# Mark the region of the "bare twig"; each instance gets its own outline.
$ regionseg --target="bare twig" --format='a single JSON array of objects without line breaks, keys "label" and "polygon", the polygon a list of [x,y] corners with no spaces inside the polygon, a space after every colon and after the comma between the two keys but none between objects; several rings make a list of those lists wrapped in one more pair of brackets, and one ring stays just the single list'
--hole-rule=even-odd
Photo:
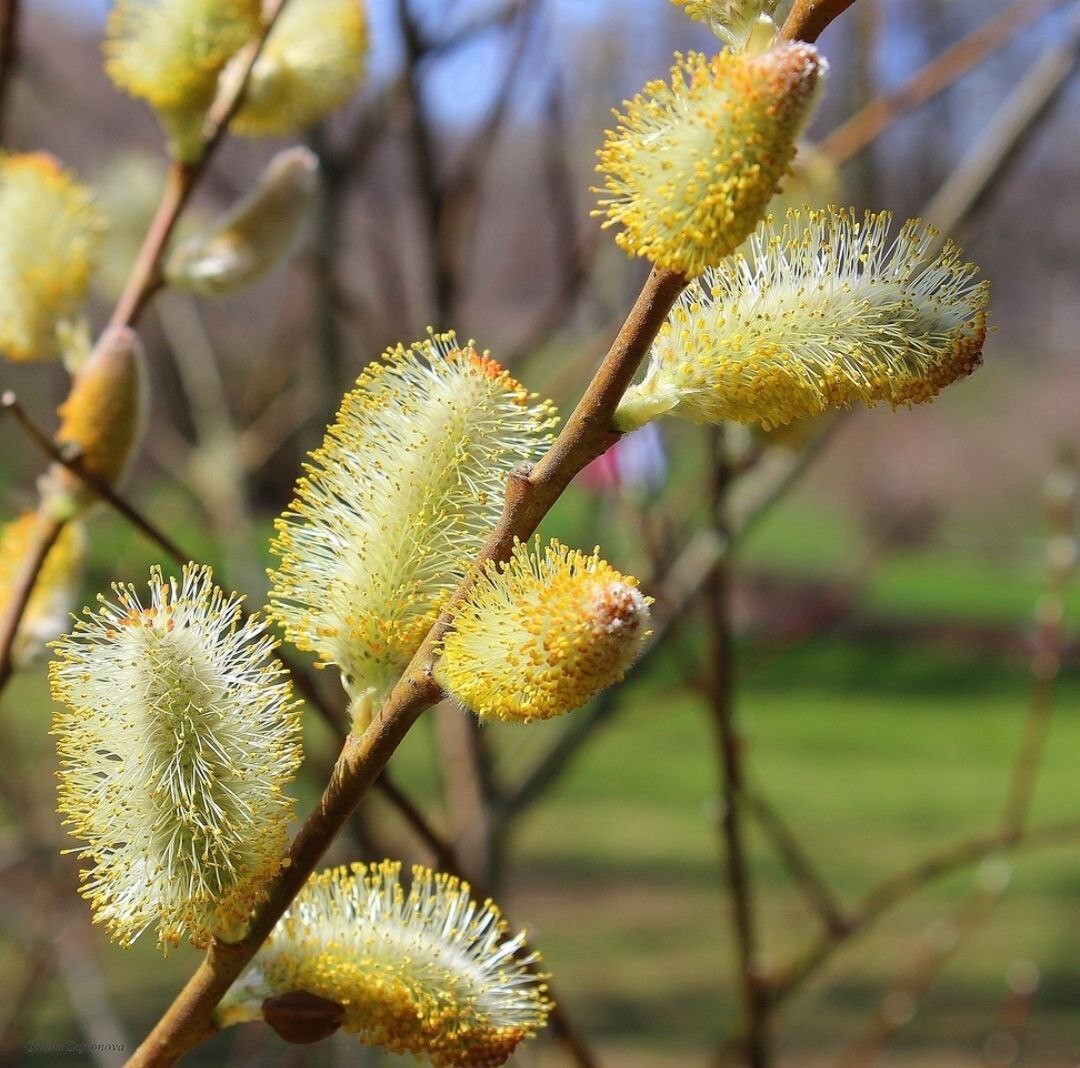
[{"label": "bare twig", "polygon": [[151,541],[160,546],[173,560],[182,565],[192,559],[182,551],[169,536],[130,503],[110,485],[84,469],[81,457],[78,452],[62,448],[54,442],[24,409],[13,391],[7,390],[0,398],[0,409],[11,414],[38,448],[55,463],[70,471]]},{"label": "bare twig", "polygon": [[823,967],[837,951],[855,936],[865,931],[884,915],[930,884],[998,853],[1026,851],[1061,845],[1074,845],[1080,841],[1080,822],[1074,821],[1031,828],[1019,836],[1003,835],[1000,831],[965,839],[922,858],[910,867],[887,878],[864,896],[860,904],[846,913],[846,931],[817,939],[795,962],[771,976],[769,983],[771,1000],[777,1004],[786,1001]]},{"label": "bare twig", "polygon": [[[736,724],[734,700],[734,639],[730,610],[731,582],[730,557],[725,554],[713,567],[706,589],[706,613],[710,646],[706,684],[708,700],[715,727],[720,773],[721,810],[719,816],[726,890],[730,896],[730,920],[735,952],[735,974],[741,1002],[741,1033],[737,1041],[740,1061],[750,1068],[769,1068],[773,1060],[769,1035],[769,1006],[761,979],[757,947],[756,900],[751,882],[743,821],[742,803],[744,792],[743,740]],[[714,433],[713,525],[726,545],[730,540],[725,506],[731,478],[726,455],[723,429]]]},{"label": "bare twig", "polygon": [[1065,27],[1060,37],[1043,52],[999,108],[971,152],[951,174],[924,210],[925,217],[945,233],[955,233],[960,223],[974,211],[1007,171],[1023,146],[1035,132],[1067,85],[1080,57],[1080,4],[1074,3]]},{"label": "bare twig", "polygon": [[21,0],[0,0],[0,147],[7,142],[7,122],[9,107],[10,92],[18,60],[18,52],[19,28]]},{"label": "bare twig", "polygon": [[804,897],[827,931],[833,934],[841,934],[847,930],[848,921],[843,909],[832,891],[787,824],[773,806],[754,790],[748,788],[743,795],[743,802],[794,878]]},{"label": "bare twig", "polygon": [[1061,4],[1064,0],[1014,0],[1014,2],[959,41],[936,56],[896,90],[873,100],[830,133],[817,147],[838,163],[846,161],[879,137],[899,118],[931,100],[988,57],[1012,40],[1021,30],[1048,11]]}]

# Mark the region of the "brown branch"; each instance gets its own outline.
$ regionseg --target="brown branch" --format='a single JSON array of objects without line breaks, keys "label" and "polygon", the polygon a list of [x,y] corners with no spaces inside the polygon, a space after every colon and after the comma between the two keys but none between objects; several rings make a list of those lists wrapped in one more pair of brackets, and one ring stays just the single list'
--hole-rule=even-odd
[{"label": "brown branch", "polygon": [[[710,647],[706,691],[715,729],[720,779],[721,809],[719,823],[726,888],[730,897],[730,922],[735,951],[735,974],[741,1002],[741,1032],[735,1043],[740,1062],[751,1068],[768,1068],[773,1063],[769,1030],[769,1006],[761,980],[755,898],[749,867],[741,802],[745,794],[743,753],[744,743],[736,722],[734,684],[735,655],[731,611],[731,559],[726,554],[713,566],[706,589],[706,615]],[[714,474],[712,490],[713,522],[722,543],[730,541],[725,506],[732,479],[725,452],[724,430],[720,429],[713,434]]]},{"label": "brown branch", "polygon": [[804,897],[827,931],[835,935],[846,933],[848,921],[843,908],[785,821],[762,795],[752,790],[743,793],[743,801],[774,849],[790,872]]},{"label": "brown branch", "polygon": [[1080,58],[1080,5],[1075,2],[1060,36],[1041,53],[996,112],[975,146],[952,173],[922,212],[927,219],[945,233],[955,233],[961,222],[971,214],[1001,180],[1040,125],[1049,115],[1053,106],[1067,86]]},{"label": "brown branch", "polygon": [[4,145],[7,139],[7,122],[11,88],[18,59],[18,43],[21,0],[0,0],[0,146]]},{"label": "brown branch", "polygon": [[1060,5],[1064,0],[1015,0],[1012,4],[932,59],[895,91],[875,99],[835,129],[819,143],[819,149],[838,163],[844,162],[879,137],[899,118],[931,100],[1010,41],[1024,28],[1046,12]]},{"label": "brown branch", "polygon": [[0,397],[0,409],[11,414],[38,448],[54,462],[72,473],[150,540],[160,546],[166,554],[182,566],[193,558],[182,551],[172,539],[116,491],[111,485],[84,469],[81,456],[78,452],[58,446],[31,417],[22,406],[13,391],[7,390]]},{"label": "brown branch", "polygon": [[808,42],[815,42],[827,26],[855,2],[855,0],[797,0],[780,30],[778,37],[782,41],[802,40]]}]

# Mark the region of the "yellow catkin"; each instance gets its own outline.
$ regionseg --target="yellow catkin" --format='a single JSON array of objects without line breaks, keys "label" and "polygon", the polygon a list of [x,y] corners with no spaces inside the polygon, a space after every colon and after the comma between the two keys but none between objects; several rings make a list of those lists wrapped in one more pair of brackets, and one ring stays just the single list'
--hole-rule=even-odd
[{"label": "yellow catkin", "polygon": [[104,221],[94,205],[92,192],[65,170],[55,158],[43,153],[0,155],[0,352],[12,360],[25,361],[55,358],[61,354],[60,332],[63,323],[81,311],[103,235]]},{"label": "yellow catkin", "polygon": [[552,541],[543,553],[518,542],[509,562],[502,566],[490,565],[455,611],[453,628],[444,640],[436,671],[437,681],[463,705],[481,716],[519,723],[548,718],[576,709],[607,686],[620,680],[641,649],[647,634],[650,600],[639,593],[636,580],[618,573],[595,552],[589,556]]},{"label": "yellow catkin", "polygon": [[232,129],[239,134],[249,136],[285,135],[302,130],[322,120],[356,91],[363,75],[368,42],[366,18],[361,0],[289,0],[269,37],[251,73],[241,108],[233,120]]},{"label": "yellow catkin", "polygon": [[472,344],[460,345],[453,334],[431,335],[427,340],[391,350],[364,371],[298,483],[295,500],[277,523],[277,536],[270,548],[281,562],[272,576],[271,609],[290,641],[340,669],[345,687],[355,702],[377,705],[418,647],[501,512],[506,477],[517,463],[537,459],[549,441],[555,413],[549,403],[538,402],[496,362]]},{"label": "yellow catkin", "polygon": [[766,220],[743,250],[686,288],[651,348],[644,380],[627,391],[614,418],[617,428],[627,431],[665,413],[709,423],[731,420],[773,428],[854,403],[908,405],[929,400],[947,385],[969,375],[979,365],[986,332],[987,283],[977,280],[978,271],[951,242],[931,256],[936,232],[912,219],[890,240],[891,215],[829,209],[824,211],[790,211],[782,225]]},{"label": "yellow catkin", "polygon": [[172,139],[174,155],[189,159],[197,150],[202,119],[217,90],[219,76],[229,59],[259,32],[261,24],[261,0],[116,0],[108,21],[104,50],[106,71],[116,86],[133,96],[144,100],[155,110]]},{"label": "yellow catkin", "polygon": [[[58,538],[46,557],[38,576],[19,627],[14,652],[15,663],[21,667],[43,650],[45,645],[63,633],[68,625],[81,580],[85,545],[84,531],[81,523],[76,521],[65,524]],[[42,520],[36,512],[28,511],[0,527],[0,605],[8,604],[13,584],[17,578],[30,546],[36,541],[35,528]]]},{"label": "yellow catkin", "polygon": [[215,587],[209,568],[189,564],[180,579],[166,581],[158,568],[151,569],[149,601],[142,601],[132,586],[113,585],[114,601],[100,597],[97,611],[86,610],[71,634],[57,640],[50,671],[59,759],[59,810],[72,835],[84,843],[79,856],[92,862],[79,889],[114,940],[126,945],[155,923],[162,949],[187,939],[202,946],[214,935],[230,938],[242,931],[253,906],[264,896],[266,881],[279,870],[293,803],[282,791],[301,761],[299,716],[285,671],[270,655],[275,646],[258,617],[241,618],[241,599]]},{"label": "yellow catkin", "polygon": [[606,176],[597,213],[606,216],[604,227],[617,226],[616,242],[629,254],[690,276],[718,263],[742,243],[757,224],[794,159],[796,139],[809,116],[825,62],[813,46],[796,41],[757,55],[719,54],[710,58],[698,53],[678,56],[669,81],[653,81],[627,105],[616,129],[607,134],[596,169]]},{"label": "yellow catkin", "polygon": [[544,1026],[551,1007],[542,978],[530,970],[539,959],[524,948],[524,933],[508,937],[504,920],[492,901],[474,902],[469,885],[452,876],[414,866],[410,887],[401,886],[401,864],[387,861],[369,867],[361,864],[324,870],[307,883],[247,970],[224,998],[215,1016],[220,1027],[259,1018],[264,998],[302,990],[344,1006],[343,1027],[367,1045],[426,1058],[436,1068],[490,1068],[505,1063],[517,1046]]}]

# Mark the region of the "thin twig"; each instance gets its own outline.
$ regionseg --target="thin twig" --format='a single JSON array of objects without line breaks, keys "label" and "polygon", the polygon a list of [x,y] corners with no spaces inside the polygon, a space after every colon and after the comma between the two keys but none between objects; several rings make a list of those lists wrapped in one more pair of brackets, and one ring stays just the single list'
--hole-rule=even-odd
[{"label": "thin twig", "polygon": [[37,447],[54,462],[72,473],[150,540],[158,545],[175,561],[182,566],[194,558],[184,553],[170,537],[147,517],[132,505],[109,484],[84,468],[81,455],[76,451],[58,446],[33,419],[20,403],[14,391],[8,390],[0,398],[0,410],[11,414]]},{"label": "thin twig", "polygon": [[1020,837],[995,832],[962,840],[924,857],[908,868],[885,879],[863,897],[859,905],[847,912],[847,930],[843,933],[820,938],[792,963],[772,976],[769,981],[770,997],[774,1005],[785,1002],[822,968],[840,948],[865,931],[887,913],[930,884],[997,853],[1028,851],[1050,846],[1073,845],[1080,841],[1080,821],[1042,826],[1025,831]]},{"label": "thin twig", "polygon": [[[735,974],[741,1002],[741,1032],[736,1042],[741,1062],[751,1068],[770,1068],[772,1057],[769,1029],[769,1004],[764,994],[758,958],[756,900],[751,881],[743,821],[742,802],[745,793],[742,737],[736,724],[734,698],[734,638],[731,616],[731,558],[726,554],[713,566],[706,588],[706,614],[710,647],[706,684],[708,701],[715,728],[720,776],[721,809],[719,820],[726,888],[730,897],[730,921],[735,953]],[[724,443],[724,430],[714,432],[713,524],[724,544],[731,542],[724,507],[731,480]]]},{"label": "thin twig", "polygon": [[945,233],[955,233],[961,222],[969,217],[1008,170],[1010,162],[1016,160],[1022,147],[1033,135],[1067,86],[1080,58],[1080,4],[1074,4],[1062,34],[1042,53],[998,109],[972,150],[952,173],[923,211],[925,217]]},{"label": "thin twig", "polygon": [[894,91],[873,100],[826,136],[817,147],[837,163],[848,160],[884,133],[898,119],[931,100],[1010,41],[1030,23],[1061,4],[1064,0],[1016,0],[1010,5],[957,42],[937,55]]},{"label": "thin twig", "polygon": [[841,934],[847,931],[848,921],[843,908],[787,824],[773,806],[759,793],[753,790],[745,790],[742,801],[794,878],[804,897],[827,931],[833,934]]},{"label": "thin twig", "polygon": [[19,27],[21,10],[21,0],[0,0],[0,146],[5,145],[8,139],[7,121],[9,112],[10,93],[18,60]]}]

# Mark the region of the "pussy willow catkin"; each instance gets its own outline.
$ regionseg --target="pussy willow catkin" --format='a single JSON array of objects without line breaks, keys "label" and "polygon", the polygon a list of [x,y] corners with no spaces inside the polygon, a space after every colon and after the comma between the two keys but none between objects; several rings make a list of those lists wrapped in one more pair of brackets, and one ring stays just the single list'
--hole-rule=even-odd
[{"label": "pussy willow catkin", "polygon": [[252,136],[284,135],[312,127],[355,93],[363,75],[367,44],[367,26],[362,0],[289,0],[274,26],[251,73],[241,107],[231,126],[237,134]]},{"label": "pussy willow catkin", "polygon": [[59,327],[82,310],[104,231],[104,219],[95,207],[90,189],[79,182],[51,156],[43,153],[0,155],[0,353],[17,362],[59,357],[62,349]]},{"label": "pussy willow catkin", "polygon": [[549,440],[555,412],[548,403],[539,403],[497,363],[470,344],[461,346],[451,333],[391,350],[366,369],[344,402],[320,449],[313,452],[292,504],[279,520],[272,548],[280,563],[272,576],[271,609],[290,641],[340,669],[360,725],[381,700],[421,642],[499,516],[506,477],[517,462],[537,459]]},{"label": "pussy willow catkin", "polygon": [[518,543],[507,565],[490,564],[454,612],[454,627],[444,640],[442,654],[436,666],[436,678],[451,695],[478,715],[514,722],[550,718],[581,706],[599,691],[620,680],[641,649],[648,632],[649,600],[638,591],[636,580],[618,573],[595,552],[588,556],[552,541],[544,551]]},{"label": "pussy willow catkin", "polygon": [[774,427],[857,402],[907,404],[929,400],[947,385],[970,374],[979,364],[986,330],[987,285],[952,243],[930,256],[934,232],[914,219],[904,224],[895,238],[889,239],[890,214],[832,210],[789,212],[784,223],[764,222],[745,248],[687,288],[651,347],[644,379],[627,392],[615,417],[616,426],[627,431],[665,412],[703,422],[730,420]]},{"label": "pussy willow catkin", "polygon": [[221,1002],[216,1015],[219,1027],[259,1018],[265,997],[303,990],[344,1006],[344,1028],[365,1043],[396,1053],[421,1055],[437,1068],[485,1068],[503,1064],[519,1044],[544,1026],[550,1007],[543,982],[530,968],[539,959],[524,948],[524,933],[509,937],[498,909],[490,900],[480,905],[472,899],[469,886],[454,877],[414,866],[409,887],[401,884],[401,864],[388,861],[368,867],[362,864],[326,870],[310,879],[245,972]]},{"label": "pussy willow catkin", "polygon": [[194,157],[201,143],[200,135],[203,118],[217,91],[219,75],[232,56],[260,31],[262,0],[117,0],[110,13],[104,47],[106,71],[116,86],[135,97],[145,100],[155,111],[172,140],[173,154],[182,159]]},{"label": "pussy willow catkin", "polygon": [[607,216],[604,225],[618,227],[615,242],[628,253],[691,277],[718,263],[743,242],[758,222],[795,156],[795,142],[811,111],[818,84],[827,64],[812,45],[792,42],[755,56],[726,51],[710,58],[697,52],[678,57],[669,81],[652,81],[630,102],[600,149],[597,170],[605,176],[598,213]]},{"label": "pussy willow catkin", "polygon": [[71,634],[57,640],[49,677],[58,709],[53,728],[59,751],[59,809],[73,836],[85,843],[78,855],[91,862],[80,890],[116,942],[128,944],[155,923],[160,945],[175,945],[185,938],[202,945],[214,934],[227,938],[241,932],[252,907],[261,899],[264,883],[280,866],[292,801],[282,792],[300,762],[299,721],[284,671],[270,655],[275,644],[254,616],[241,622],[241,599],[214,586],[209,568],[187,565],[179,582],[152,568],[147,603],[132,586],[113,586],[114,599],[84,613]]}]

